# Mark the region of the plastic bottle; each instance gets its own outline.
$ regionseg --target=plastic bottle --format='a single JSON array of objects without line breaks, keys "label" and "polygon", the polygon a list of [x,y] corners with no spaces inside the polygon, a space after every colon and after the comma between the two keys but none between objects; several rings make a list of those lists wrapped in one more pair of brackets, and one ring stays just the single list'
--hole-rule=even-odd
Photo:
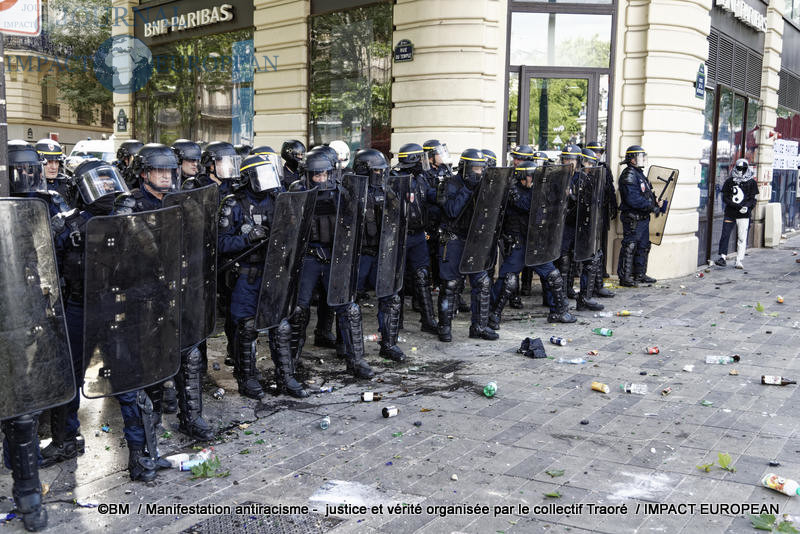
[{"label": "plastic bottle", "polygon": [[550,340],[550,343],[554,345],[565,346],[567,345],[567,339],[555,336],[551,336]]},{"label": "plastic bottle", "polygon": [[556,363],[567,364],[583,364],[588,363],[586,362],[588,361],[583,358],[575,358],[571,359],[559,358],[556,362]]},{"label": "plastic bottle", "polygon": [[761,383],[765,385],[775,385],[784,386],[798,383],[794,380],[788,379],[784,377],[771,375],[763,375],[761,379]]},{"label": "plastic bottle", "polygon": [[628,310],[621,310],[617,312],[616,311],[616,316],[625,317],[631,316],[635,316],[639,317],[643,315],[643,310],[630,311]]},{"label": "plastic bottle", "polygon": [[319,425],[322,430],[326,430],[329,428],[330,424],[330,417],[326,415],[320,422]]},{"label": "plastic bottle", "polygon": [[187,453],[180,453],[163,458],[168,461],[172,468],[179,469],[182,463],[191,459],[191,455]]},{"label": "plastic bottle", "polygon": [[648,392],[648,387],[646,384],[628,383],[626,384],[621,384],[620,389],[626,393],[642,395],[646,395]]},{"label": "plastic bottle", "polygon": [[373,342],[380,341],[381,339],[381,335],[379,334],[370,334],[364,336],[364,341],[367,342]]},{"label": "plastic bottle", "polygon": [[596,334],[607,337],[611,337],[613,335],[613,331],[611,329],[607,328],[595,328],[591,330]]},{"label": "plastic bottle", "polygon": [[800,484],[794,480],[785,478],[773,473],[767,473],[761,481],[763,486],[785,494],[790,496],[799,495],[800,493]]},{"label": "plastic bottle", "polygon": [[485,396],[490,398],[494,396],[497,390],[497,385],[494,381],[490,382],[484,387],[483,391]]},{"label": "plastic bottle", "polygon": [[602,311],[597,313],[593,314],[593,317],[598,318],[608,318],[613,317],[613,313],[605,311]]},{"label": "plastic bottle", "polygon": [[738,362],[741,358],[737,355],[731,356],[719,356],[707,355],[704,361],[708,364],[730,364],[734,362]]}]

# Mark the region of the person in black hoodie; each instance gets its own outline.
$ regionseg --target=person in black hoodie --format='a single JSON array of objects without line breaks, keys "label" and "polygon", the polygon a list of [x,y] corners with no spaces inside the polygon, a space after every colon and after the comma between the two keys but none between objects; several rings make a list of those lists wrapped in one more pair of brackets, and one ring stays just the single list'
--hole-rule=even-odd
[{"label": "person in black hoodie", "polygon": [[723,266],[727,265],[726,256],[730,235],[735,225],[737,229],[737,250],[735,266],[738,269],[743,269],[742,261],[744,257],[751,213],[756,205],[756,198],[758,194],[758,188],[753,172],[746,159],[738,159],[734,168],[722,188],[723,201],[725,206],[723,226],[719,244],[719,257],[716,261],[716,265]]}]

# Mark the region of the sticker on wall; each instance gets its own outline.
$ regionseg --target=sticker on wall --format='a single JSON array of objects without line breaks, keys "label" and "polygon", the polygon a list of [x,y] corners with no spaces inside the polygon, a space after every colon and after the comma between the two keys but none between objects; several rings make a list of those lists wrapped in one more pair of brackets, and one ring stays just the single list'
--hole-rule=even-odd
[{"label": "sticker on wall", "polygon": [[407,39],[403,39],[398,42],[394,50],[394,62],[400,62],[413,61],[413,45],[411,41]]}]

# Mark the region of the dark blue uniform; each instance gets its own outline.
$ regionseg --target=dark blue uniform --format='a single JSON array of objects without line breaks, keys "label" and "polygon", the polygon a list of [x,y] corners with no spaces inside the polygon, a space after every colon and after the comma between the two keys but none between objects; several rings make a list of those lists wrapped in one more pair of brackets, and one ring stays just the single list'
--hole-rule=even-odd
[{"label": "dark blue uniform", "polygon": [[621,198],[620,209],[620,218],[623,225],[623,232],[618,269],[618,273],[621,279],[635,278],[646,273],[648,256],[650,251],[649,230],[650,215],[656,208],[656,200],[650,183],[642,171],[634,166],[628,165],[621,174],[619,180],[619,190]]}]

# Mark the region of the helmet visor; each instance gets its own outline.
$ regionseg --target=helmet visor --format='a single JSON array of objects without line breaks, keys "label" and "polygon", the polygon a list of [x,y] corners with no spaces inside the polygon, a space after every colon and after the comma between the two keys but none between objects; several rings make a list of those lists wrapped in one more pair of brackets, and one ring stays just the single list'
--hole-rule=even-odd
[{"label": "helmet visor", "polygon": [[242,158],[238,155],[228,155],[226,156],[222,156],[215,158],[215,173],[218,179],[230,179],[239,177]]},{"label": "helmet visor", "polygon": [[281,187],[281,183],[279,175],[274,164],[270,163],[259,165],[251,169],[250,178],[250,184],[253,191],[257,193],[263,192]]},{"label": "helmet visor", "polygon": [[78,188],[82,198],[86,204],[91,204],[103,196],[110,194],[129,193],[127,186],[116,168],[110,165],[105,165],[87,171],[78,176],[77,182]]},{"label": "helmet visor", "polygon": [[336,183],[333,170],[324,170],[320,171],[306,170],[306,184],[309,189],[316,188],[322,190],[335,189]]},{"label": "helmet visor", "polygon": [[262,155],[267,161],[271,163],[274,170],[277,174],[279,182],[283,180],[283,163],[281,159],[279,154],[273,152],[263,153]]},{"label": "helmet visor", "polygon": [[385,169],[371,169],[369,172],[369,185],[375,187],[381,187],[385,185],[389,173],[389,169],[387,168]]},{"label": "helmet visor", "polygon": [[10,166],[11,174],[11,185],[14,193],[21,193],[37,191],[46,191],[46,187],[43,175],[42,163],[22,163]]},{"label": "helmet visor", "polygon": [[178,191],[180,188],[180,178],[181,174],[179,168],[162,168],[154,167],[147,170],[144,174],[144,180],[154,189],[160,192]]},{"label": "helmet visor", "polygon": [[441,163],[437,162],[437,164],[445,164],[443,165],[452,166],[452,158],[449,152],[446,144],[440,144],[434,148],[434,155],[437,159],[441,158]]}]

